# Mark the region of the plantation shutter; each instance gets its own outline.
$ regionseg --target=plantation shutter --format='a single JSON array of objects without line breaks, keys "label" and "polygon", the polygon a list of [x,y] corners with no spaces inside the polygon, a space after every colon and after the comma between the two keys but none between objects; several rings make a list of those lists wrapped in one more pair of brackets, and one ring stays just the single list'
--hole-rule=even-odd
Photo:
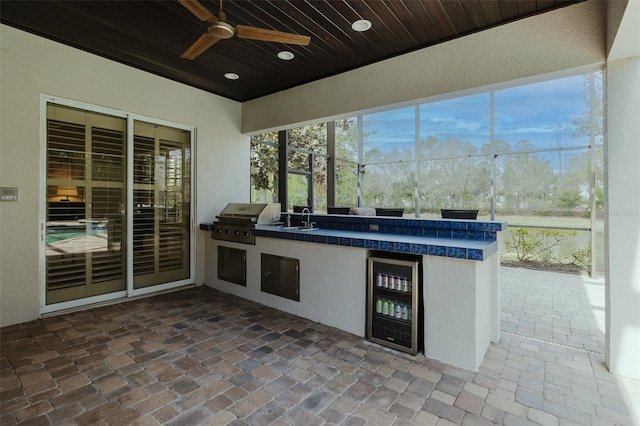
[{"label": "plantation shutter", "polygon": [[133,259],[134,289],[189,278],[190,170],[190,134],[186,131],[137,121],[134,126],[134,174],[133,179],[134,207],[133,234],[134,244]]},{"label": "plantation shutter", "polygon": [[124,273],[125,259],[123,240],[123,224],[125,185],[124,152],[126,144],[124,119],[51,104],[47,108],[47,155],[46,304],[56,303],[125,289]]}]

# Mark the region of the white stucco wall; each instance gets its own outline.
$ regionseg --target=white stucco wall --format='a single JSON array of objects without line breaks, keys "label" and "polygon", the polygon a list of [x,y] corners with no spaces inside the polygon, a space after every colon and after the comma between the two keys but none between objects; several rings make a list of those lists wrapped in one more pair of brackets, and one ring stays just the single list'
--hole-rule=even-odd
[{"label": "white stucco wall", "polygon": [[242,132],[254,132],[267,129],[282,129],[297,124],[369,110],[394,104],[472,89],[504,82],[602,62],[605,58],[605,1],[590,1],[563,8],[417,51],[309,84],[246,102],[242,106]]},{"label": "white stucco wall", "polygon": [[[217,279],[217,251],[218,241],[209,239],[207,244],[206,284],[210,287],[327,325],[361,336],[365,336],[366,306],[366,249],[316,244],[297,241],[258,237],[255,245],[221,242],[222,246],[247,250],[247,287]],[[261,292],[261,252],[300,260],[300,301],[295,301],[267,293]]]},{"label": "white stucco wall", "polygon": [[483,262],[428,256],[423,257],[424,280],[423,287],[424,309],[425,356],[434,359],[472,371],[477,371],[489,346],[498,316],[499,306],[495,306],[497,294],[492,291],[493,286],[500,283],[493,282],[498,276],[492,275],[498,260],[496,254]]},{"label": "white stucco wall", "polygon": [[[197,127],[196,181],[197,203],[196,223],[209,221],[231,200],[247,202],[249,198],[249,139],[240,134],[241,107],[239,103],[159,77],[2,25],[0,29],[0,92],[0,187],[19,187],[19,202],[0,202],[0,327],[38,318],[40,281],[39,270],[39,211],[43,197],[39,192],[43,175],[38,164],[42,154],[39,136],[41,93]],[[195,283],[202,283],[204,275],[204,234],[196,231],[198,275]]]},{"label": "white stucco wall", "polygon": [[[365,249],[271,238],[257,237],[256,246],[208,239],[207,243],[206,284],[210,287],[364,337],[366,324],[367,280],[367,256],[371,253]],[[424,356],[472,371],[478,370],[491,341],[497,342],[492,333],[499,328],[500,312],[497,290],[499,276],[495,273],[499,264],[498,253],[494,254],[482,262],[433,256],[423,256],[423,280],[422,295],[424,306]],[[300,259],[300,302],[269,294],[261,291],[261,253]],[[217,246],[222,246],[246,250],[246,287],[218,279]]]},{"label": "white stucco wall", "polygon": [[605,223],[607,276],[606,281],[607,307],[606,335],[607,364],[612,372],[631,378],[640,379],[640,166],[640,56],[609,62],[607,68],[607,146],[606,150],[607,216]]},{"label": "white stucco wall", "polygon": [[640,380],[640,288],[640,172],[638,168],[640,161],[640,33],[640,0],[607,1],[607,73],[606,110],[605,177],[607,214],[605,218],[606,286],[606,363],[612,373]]}]

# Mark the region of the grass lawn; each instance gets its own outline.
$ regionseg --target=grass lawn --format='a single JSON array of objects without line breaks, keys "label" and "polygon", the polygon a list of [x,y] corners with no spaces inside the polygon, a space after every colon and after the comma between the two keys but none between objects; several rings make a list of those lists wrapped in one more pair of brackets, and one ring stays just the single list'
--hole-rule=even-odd
[{"label": "grass lawn", "polygon": [[[580,250],[585,250],[590,239],[588,230],[591,225],[588,218],[565,216],[540,216],[518,215],[496,215],[496,221],[505,222],[515,230],[517,226],[529,226],[558,228],[581,229],[574,238],[570,238],[563,244],[555,248],[545,256],[542,252],[539,259],[526,261],[518,260],[516,253],[505,245],[501,254],[501,261],[503,265],[549,270],[570,273],[587,273],[588,267],[583,264],[576,264],[573,254]],[[604,242],[603,238],[604,226],[604,219],[597,219],[595,226],[597,237],[595,242],[596,268],[601,274],[604,267]],[[423,213],[421,217],[431,219],[440,219],[440,215],[436,213]],[[490,221],[489,215],[478,215],[478,221]],[[511,234],[508,228],[504,237],[504,241],[511,241]],[[410,213],[404,216],[410,219]],[[542,248],[547,244],[543,241]],[[553,253],[552,257],[547,255]]]}]

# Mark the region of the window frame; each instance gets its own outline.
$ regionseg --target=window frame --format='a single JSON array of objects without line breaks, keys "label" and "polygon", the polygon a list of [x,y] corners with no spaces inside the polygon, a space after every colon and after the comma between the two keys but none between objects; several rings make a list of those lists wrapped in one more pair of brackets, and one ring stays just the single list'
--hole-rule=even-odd
[{"label": "window frame", "polygon": [[[365,192],[363,175],[367,166],[379,166],[413,162],[415,166],[415,190],[413,203],[416,217],[422,217],[421,213],[420,162],[429,161],[466,159],[471,158],[485,158],[489,160],[490,187],[488,196],[490,205],[489,220],[496,220],[496,196],[497,156],[509,156],[515,154],[529,154],[552,153],[565,151],[569,153],[588,149],[590,153],[589,201],[590,221],[589,227],[579,229],[590,232],[590,241],[594,242],[597,238],[596,219],[599,213],[595,195],[600,189],[597,177],[603,171],[597,168],[596,152],[604,147],[606,136],[605,130],[601,129],[601,134],[596,134],[599,121],[605,118],[594,115],[594,109],[600,107],[599,102],[604,103],[606,83],[606,70],[603,63],[534,76],[438,95],[423,99],[377,107],[341,116],[331,117],[335,120],[357,120],[357,193],[358,206],[362,206],[365,198]],[[509,152],[499,152],[496,145],[495,104],[495,92],[580,76],[589,76],[587,113],[589,117],[583,119],[589,121],[589,135],[582,135],[582,140],[588,142],[578,142],[571,146],[558,146],[540,147]],[[421,106],[449,100],[483,94],[489,94],[489,152],[484,152],[479,148],[477,154],[453,155],[449,158],[426,158],[420,150],[421,128],[420,112]],[[416,146],[413,158],[394,161],[364,162],[364,119],[368,115],[407,108],[412,106],[415,108],[415,132]],[[351,163],[349,159],[334,156],[337,150],[334,144],[334,149],[329,154],[332,167],[327,170],[327,180],[336,183],[335,165],[339,163]],[[332,135],[327,134],[327,138],[336,138],[335,121],[329,121],[326,129],[333,129]],[[591,266],[595,265],[595,243],[592,243]],[[327,200],[335,200],[337,190],[333,184],[333,193],[327,195]],[[569,229],[565,226],[553,227],[548,228]],[[286,196],[281,202],[287,204]],[[580,138],[579,132],[573,137]],[[590,273],[594,274],[595,268]]]}]

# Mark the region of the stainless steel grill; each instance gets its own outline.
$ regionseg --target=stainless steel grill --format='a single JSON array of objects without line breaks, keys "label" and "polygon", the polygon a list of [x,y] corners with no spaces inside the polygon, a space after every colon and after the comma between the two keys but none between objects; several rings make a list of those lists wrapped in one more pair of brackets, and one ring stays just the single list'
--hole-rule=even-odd
[{"label": "stainless steel grill", "polygon": [[229,241],[248,244],[255,244],[255,237],[251,231],[254,227],[261,225],[277,223],[280,219],[280,203],[230,203],[216,216],[217,220],[213,224],[213,228],[211,238],[218,240]]}]

